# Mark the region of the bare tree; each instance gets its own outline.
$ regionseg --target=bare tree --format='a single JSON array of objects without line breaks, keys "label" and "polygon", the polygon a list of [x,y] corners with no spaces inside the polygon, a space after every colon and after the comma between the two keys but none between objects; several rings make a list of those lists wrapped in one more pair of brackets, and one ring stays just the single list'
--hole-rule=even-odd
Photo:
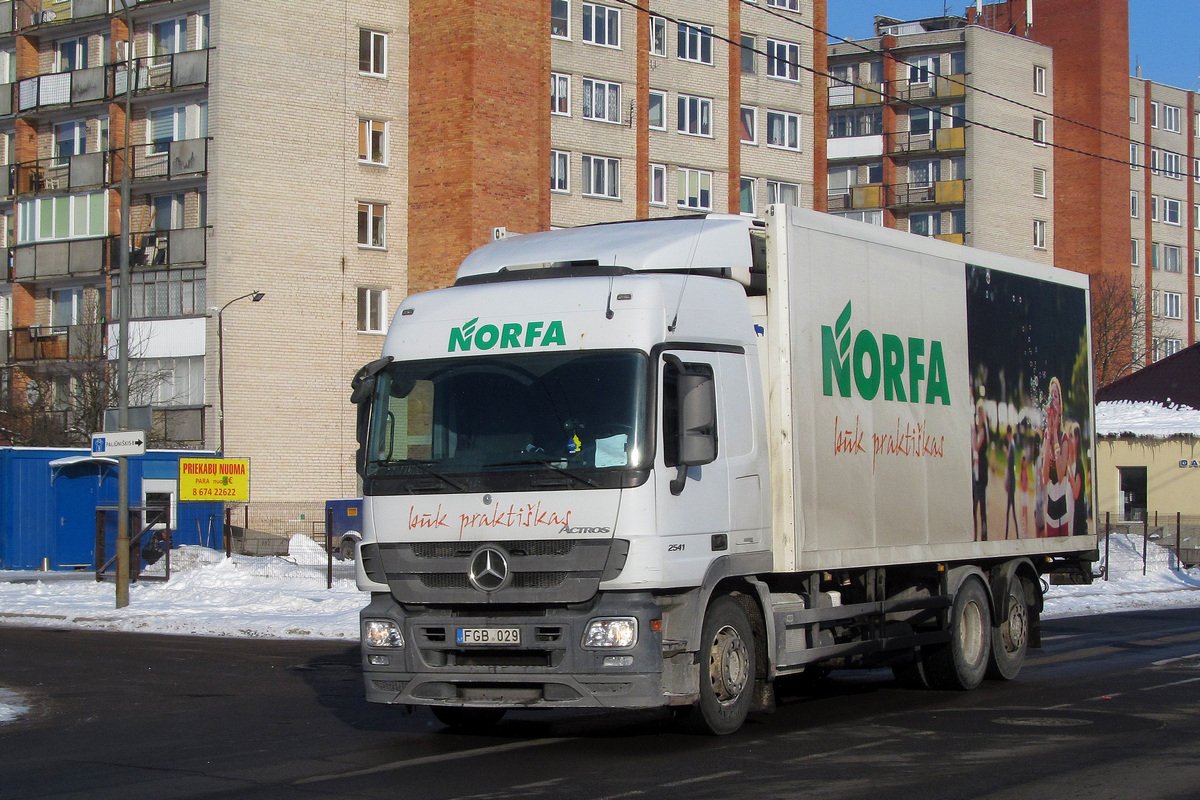
[{"label": "bare tree", "polygon": [[1145,344],[1147,318],[1151,320],[1152,338],[1159,338],[1162,334],[1162,324],[1157,318],[1150,318],[1144,290],[1114,276],[1103,274],[1092,277],[1091,292],[1093,365],[1095,372],[1095,384],[1098,389],[1147,365],[1151,356]]}]

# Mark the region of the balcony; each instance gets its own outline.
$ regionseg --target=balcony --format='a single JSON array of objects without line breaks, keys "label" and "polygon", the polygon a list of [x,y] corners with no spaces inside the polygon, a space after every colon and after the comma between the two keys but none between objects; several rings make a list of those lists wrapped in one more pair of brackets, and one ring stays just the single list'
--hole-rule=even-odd
[{"label": "balcony", "polygon": [[[156,231],[146,231],[131,233],[132,246],[130,256],[131,267],[199,266],[206,263],[207,228],[198,227]],[[119,240],[115,240],[112,256],[114,266],[118,254]]]},{"label": "balcony", "polygon": [[912,83],[907,78],[890,81],[888,85],[888,101],[893,103],[898,102],[916,102],[924,100],[938,100],[964,97],[966,76],[965,75],[935,76],[927,83]]},{"label": "balcony", "polygon": [[98,188],[110,182],[111,153],[107,152],[96,152],[57,158],[40,159],[15,165],[10,181],[10,194],[78,191]]},{"label": "balcony", "polygon": [[850,187],[846,189],[834,189],[829,191],[827,195],[827,207],[830,212],[845,210],[876,209],[883,207],[884,191],[885,187],[881,184],[864,184]]},{"label": "balcony", "polygon": [[941,206],[962,205],[965,201],[965,182],[961,180],[950,180],[928,183],[914,183],[894,184],[886,187],[885,199],[887,207],[904,209]]},{"label": "balcony", "polygon": [[[67,72],[49,73],[20,80],[16,86],[16,111],[26,112],[49,107],[59,107],[90,103],[115,101],[124,96],[128,78],[127,64],[121,62]],[[164,93],[207,86],[208,80],[209,50],[194,50],[180,53],[142,57],[134,60],[134,94],[138,96]],[[3,109],[4,101],[0,99],[0,113],[13,114],[11,97],[7,111]]]},{"label": "balcony", "polygon": [[110,253],[113,249],[109,243],[113,236],[96,238],[34,243],[12,247],[11,281],[30,281],[62,277],[98,277],[106,273],[110,266]]},{"label": "balcony", "polygon": [[860,85],[840,84],[835,82],[828,90],[828,105],[832,107],[882,105],[883,101],[882,85],[877,83]]},{"label": "balcony", "polygon": [[9,363],[33,363],[55,361],[91,360],[105,358],[104,325],[99,323],[58,326],[33,326],[13,329],[8,336]]},{"label": "balcony", "polygon": [[891,154],[965,151],[965,128],[957,127],[955,128],[942,128],[929,132],[919,132],[903,131],[887,134],[887,151]]},{"label": "balcony", "polygon": [[47,23],[105,15],[108,11],[109,0],[21,0],[17,2],[7,1],[0,3],[0,33],[7,33],[29,27],[34,27]]},{"label": "balcony", "polygon": [[[135,181],[174,179],[204,176],[207,172],[207,157],[210,138],[197,138],[184,140],[140,145],[135,145],[132,149],[132,176]],[[119,177],[120,161],[123,151],[113,151],[113,156],[118,168],[113,177]]]}]

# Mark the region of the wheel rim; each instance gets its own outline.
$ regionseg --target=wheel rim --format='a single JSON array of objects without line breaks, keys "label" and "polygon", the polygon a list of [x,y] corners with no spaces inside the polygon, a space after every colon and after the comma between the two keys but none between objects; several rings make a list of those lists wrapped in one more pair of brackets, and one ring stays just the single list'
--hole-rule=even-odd
[{"label": "wheel rim", "polygon": [[735,628],[727,625],[719,630],[714,638],[710,656],[710,679],[716,700],[723,705],[735,703],[744,690],[749,680],[749,659],[746,644]]},{"label": "wheel rim", "polygon": [[958,641],[964,661],[971,664],[976,664],[980,662],[986,653],[984,614],[978,602],[973,601],[964,605],[958,628]]},{"label": "wheel rim", "polygon": [[1028,632],[1028,610],[1024,602],[1016,596],[1011,596],[1009,602],[1009,611],[1007,617],[1001,629],[1001,639],[1006,653],[1016,653],[1026,644]]}]

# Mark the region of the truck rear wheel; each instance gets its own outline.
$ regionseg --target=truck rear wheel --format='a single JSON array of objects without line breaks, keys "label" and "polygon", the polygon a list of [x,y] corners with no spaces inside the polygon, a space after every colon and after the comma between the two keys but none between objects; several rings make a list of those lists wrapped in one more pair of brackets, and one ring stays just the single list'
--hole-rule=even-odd
[{"label": "truck rear wheel", "polygon": [[950,642],[928,653],[925,664],[925,676],[932,688],[970,690],[980,686],[988,666],[992,639],[991,615],[987,592],[980,580],[971,576],[963,582],[955,595],[949,618]]},{"label": "truck rear wheel", "polygon": [[1008,578],[1006,593],[1007,610],[999,624],[992,627],[991,638],[991,649],[987,677],[1000,680],[1012,680],[1018,675],[1023,665],[1028,647],[1031,616],[1026,596],[1025,582],[1015,574]]},{"label": "truck rear wheel", "polygon": [[699,701],[685,712],[681,719],[683,726],[690,732],[717,735],[733,733],[741,727],[749,711],[754,691],[756,655],[751,623],[742,605],[729,595],[714,599],[706,611],[698,657],[700,664]]},{"label": "truck rear wheel", "polygon": [[474,708],[455,706],[430,706],[431,710],[435,718],[450,728],[467,732],[481,732],[491,728],[504,717],[506,710],[498,708]]}]

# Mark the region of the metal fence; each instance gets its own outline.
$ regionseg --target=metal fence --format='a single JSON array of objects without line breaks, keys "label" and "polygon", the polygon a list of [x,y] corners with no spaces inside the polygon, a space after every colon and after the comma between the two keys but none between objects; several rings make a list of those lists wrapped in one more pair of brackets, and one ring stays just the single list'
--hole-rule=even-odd
[{"label": "metal fence", "polygon": [[1101,538],[1099,544],[1103,560],[1105,581],[1109,576],[1108,566],[1111,562],[1111,535],[1141,537],[1142,574],[1146,574],[1148,564],[1158,550],[1169,554],[1172,567],[1192,568],[1200,565],[1200,515],[1186,515],[1179,512],[1167,512],[1149,511],[1141,520],[1113,520],[1110,514],[1106,514],[1101,526]]}]

